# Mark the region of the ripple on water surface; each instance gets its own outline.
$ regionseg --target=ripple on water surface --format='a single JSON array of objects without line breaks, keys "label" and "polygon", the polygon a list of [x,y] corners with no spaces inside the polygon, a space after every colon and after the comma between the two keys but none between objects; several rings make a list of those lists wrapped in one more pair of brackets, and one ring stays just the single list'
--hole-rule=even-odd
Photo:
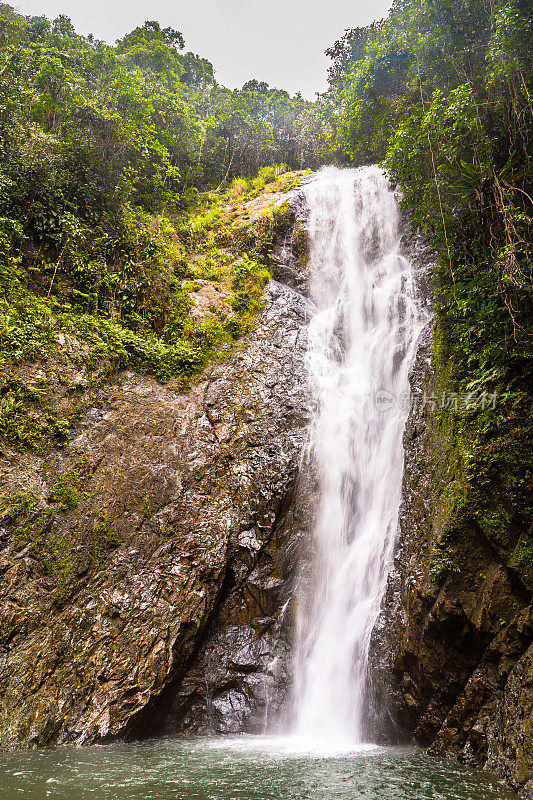
[{"label": "ripple on water surface", "polygon": [[319,745],[298,739],[241,736],[228,738],[188,740],[169,738],[136,743],[82,748],[67,748],[0,755],[0,798],[34,800],[217,800],[509,800],[517,796],[506,790],[497,779],[479,771],[472,771],[453,762],[434,759],[415,749],[384,748],[368,745],[351,748]]}]

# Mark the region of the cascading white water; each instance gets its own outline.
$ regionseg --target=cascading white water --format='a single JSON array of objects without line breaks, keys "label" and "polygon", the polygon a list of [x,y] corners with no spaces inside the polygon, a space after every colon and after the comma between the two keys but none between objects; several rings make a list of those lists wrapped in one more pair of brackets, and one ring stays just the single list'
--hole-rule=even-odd
[{"label": "cascading white water", "polygon": [[311,297],[318,310],[310,322],[309,375],[317,407],[311,433],[311,452],[317,471],[319,490],[312,563],[301,580],[294,665],[294,733],[331,742],[360,742],[369,644],[392,559],[399,512],[403,464],[402,435],[408,412],[408,374],[425,317],[414,296],[411,264],[399,254],[398,210],[396,200],[382,171],[375,166],[346,171],[329,167],[320,171],[305,189],[309,215]]}]

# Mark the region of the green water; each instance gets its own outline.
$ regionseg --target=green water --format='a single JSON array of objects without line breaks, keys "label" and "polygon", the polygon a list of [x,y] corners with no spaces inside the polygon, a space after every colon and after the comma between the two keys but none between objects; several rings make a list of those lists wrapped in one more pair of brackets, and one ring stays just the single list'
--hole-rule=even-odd
[{"label": "green water", "polygon": [[294,740],[257,737],[184,740],[170,738],[128,744],[0,754],[0,799],[5,800],[24,798],[30,800],[173,800],[361,800],[509,800],[514,797],[495,777],[459,766],[455,762],[432,759],[419,750],[371,747],[340,751],[312,750]]}]

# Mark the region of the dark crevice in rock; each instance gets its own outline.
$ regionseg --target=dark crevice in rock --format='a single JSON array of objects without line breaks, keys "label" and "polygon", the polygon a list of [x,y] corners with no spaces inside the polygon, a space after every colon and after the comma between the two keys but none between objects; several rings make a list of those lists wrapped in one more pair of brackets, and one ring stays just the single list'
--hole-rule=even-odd
[{"label": "dark crevice in rock", "polygon": [[[159,733],[183,732],[197,734],[245,731],[256,731],[263,726],[268,705],[275,711],[281,709],[288,687],[288,666],[285,662],[290,652],[288,639],[289,621],[282,611],[292,595],[294,565],[287,552],[293,534],[289,520],[298,478],[296,473],[287,493],[280,500],[271,530],[249,567],[239,568],[217,603],[217,613],[206,632],[204,639],[184,677],[174,688],[172,697],[168,696],[167,715]],[[278,657],[276,681],[268,670]],[[239,554],[235,550],[231,560],[239,562]],[[279,578],[272,578],[279,570]]]},{"label": "dark crevice in rock", "polygon": [[197,643],[189,659],[186,663],[179,665],[179,671],[175,674],[169,674],[167,685],[159,695],[155,695],[145,707],[137,714],[130,718],[120,738],[127,741],[138,740],[155,737],[163,733],[168,716],[169,711],[181,681],[194,663],[217,614],[218,609],[235,585],[235,577],[232,570],[228,568],[218,596],[213,604],[212,610],[199,637],[194,637]]}]

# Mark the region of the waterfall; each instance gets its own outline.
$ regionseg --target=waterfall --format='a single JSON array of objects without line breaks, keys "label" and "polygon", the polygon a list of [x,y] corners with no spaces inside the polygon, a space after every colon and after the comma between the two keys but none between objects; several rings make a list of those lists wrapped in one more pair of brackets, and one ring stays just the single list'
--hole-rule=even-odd
[{"label": "waterfall", "polygon": [[414,293],[412,267],[399,253],[399,217],[396,199],[381,169],[373,166],[350,171],[324,167],[305,188],[310,250],[310,295],[317,308],[309,329],[308,369],[316,409],[311,430],[310,451],[318,481],[317,505],[310,561],[299,583],[294,664],[294,733],[333,742],[361,742],[366,672],[371,633],[378,614],[393,555],[401,494],[403,463],[402,435],[408,412],[408,375],[425,318]]}]

